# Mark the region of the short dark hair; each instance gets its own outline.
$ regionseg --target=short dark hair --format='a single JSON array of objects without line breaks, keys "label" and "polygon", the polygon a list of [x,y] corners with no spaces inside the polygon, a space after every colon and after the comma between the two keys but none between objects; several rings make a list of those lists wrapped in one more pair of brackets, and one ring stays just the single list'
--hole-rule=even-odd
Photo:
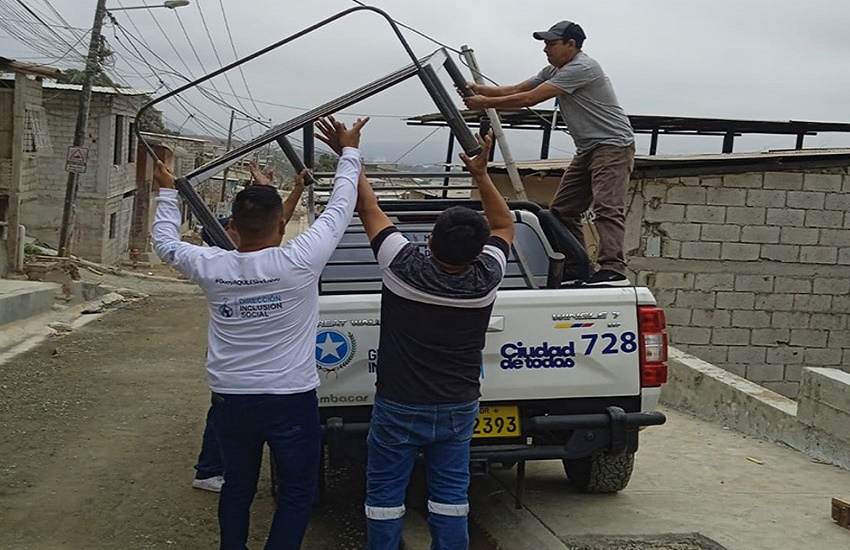
[{"label": "short dark hair", "polygon": [[438,216],[431,235],[431,246],[432,252],[436,259],[447,264],[461,266],[469,264],[480,254],[490,235],[490,229],[486,219],[480,213],[465,207],[455,206],[447,209]]},{"label": "short dark hair", "polygon": [[254,185],[244,189],[237,194],[234,200],[232,208],[232,220],[240,237],[248,240],[262,238],[272,233],[278,225],[282,217],[282,200],[275,187],[264,185]]}]

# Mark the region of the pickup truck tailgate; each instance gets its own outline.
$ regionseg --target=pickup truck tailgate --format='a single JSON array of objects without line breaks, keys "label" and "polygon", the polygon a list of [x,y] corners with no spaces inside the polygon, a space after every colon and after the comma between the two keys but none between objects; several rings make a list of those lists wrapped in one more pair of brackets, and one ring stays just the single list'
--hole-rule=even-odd
[{"label": "pickup truck tailgate", "polygon": [[634,287],[619,288],[535,290],[531,292],[518,290],[500,292],[491,317],[484,354],[482,388],[483,400],[596,397],[601,396],[631,396],[640,394],[640,377],[637,329],[637,309]]},{"label": "pickup truck tailgate", "polygon": [[[482,363],[482,394],[485,401],[613,396],[632,396],[640,394],[639,379],[636,296],[634,287],[626,288],[506,290],[500,291],[491,316]],[[380,317],[380,296],[376,294],[321,296],[320,301],[320,325],[317,332],[316,361],[323,382],[319,390],[320,406],[365,405],[373,402]]]}]

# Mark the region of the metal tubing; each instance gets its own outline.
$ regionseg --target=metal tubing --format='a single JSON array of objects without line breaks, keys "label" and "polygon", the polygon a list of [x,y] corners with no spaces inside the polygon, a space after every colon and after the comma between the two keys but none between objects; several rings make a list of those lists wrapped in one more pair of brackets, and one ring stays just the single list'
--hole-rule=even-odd
[{"label": "metal tubing", "polygon": [[451,58],[448,55],[443,65],[446,69],[448,74],[457,88],[464,96],[469,97],[475,95],[473,91],[467,86],[467,81],[457,66]]},{"label": "metal tubing", "polygon": [[[527,200],[527,194],[517,168],[506,137],[504,133],[498,113],[495,109],[486,109],[485,112],[493,131],[494,139],[499,146],[505,165],[510,180],[517,199],[522,200]],[[462,55],[466,61],[473,75],[475,82],[482,85],[484,81],[472,49],[467,46],[462,46]],[[491,156],[496,151],[494,146],[491,150]]]},{"label": "metal tubing", "polygon": [[[161,102],[267,53],[345,16],[358,11],[371,11],[383,17],[387,22],[411,60],[413,69],[411,74],[401,77],[401,81],[422,70],[422,65],[401,32],[395,21],[384,11],[371,6],[356,6],[338,13],[271,45],[221,68],[198,79],[192,81],[144,104],[136,115],[136,120],[141,120],[146,111]],[[199,196],[193,185],[213,175],[209,174],[206,178],[186,178],[186,183],[179,186],[178,191],[183,195],[193,212],[201,221],[217,245],[233,249],[233,243],[215,219],[208,207]],[[134,129],[138,142],[143,144],[153,160],[157,159],[156,153],[141,133],[140,125],[136,124]],[[284,135],[289,132],[279,132],[278,134],[250,148],[246,152],[250,151],[271,141],[279,135]],[[222,162],[221,170],[236,161]],[[344,107],[335,105],[326,115]],[[352,102],[364,99],[360,97]],[[316,118],[305,121],[312,122]],[[233,158],[239,159],[241,155]]]},{"label": "metal tubing", "polygon": [[235,162],[248,153],[274,140],[281,135],[286,135],[324,116],[332,114],[416,75],[416,68],[411,65],[384,78],[377,80],[354,91],[302,114],[295,118],[276,126],[259,136],[226,154],[196,169],[186,177],[193,182],[204,181]]},{"label": "metal tubing", "polygon": [[[286,136],[279,136],[275,140],[288,160],[295,170],[296,174],[302,172],[306,167],[303,161]],[[309,186],[314,184],[315,180],[312,173],[309,170],[305,178],[305,185]]]},{"label": "metal tubing", "polygon": [[442,85],[433,67],[429,64],[423,65],[418,74],[426,89],[450,127],[452,132],[468,156],[477,156],[481,151],[481,147],[471,132]]},{"label": "metal tubing", "polygon": [[[136,120],[140,120],[144,112],[155,105],[186,90],[194,87],[215,77],[282,46],[352,13],[359,11],[370,11],[378,14],[384,18],[390,26],[418,71],[422,66],[395,22],[384,10],[370,6],[356,6],[338,13],[266,47],[245,57],[231,63],[198,79],[192,81],[144,104],[136,115]],[[143,144],[155,160],[157,158],[152,148],[141,134],[137,124],[135,132],[139,142]]]},{"label": "metal tubing", "polygon": [[190,184],[186,178],[179,178],[175,180],[175,187],[182,196],[207,231],[214,245],[226,250],[232,250],[236,248],[235,244],[201,198]]}]

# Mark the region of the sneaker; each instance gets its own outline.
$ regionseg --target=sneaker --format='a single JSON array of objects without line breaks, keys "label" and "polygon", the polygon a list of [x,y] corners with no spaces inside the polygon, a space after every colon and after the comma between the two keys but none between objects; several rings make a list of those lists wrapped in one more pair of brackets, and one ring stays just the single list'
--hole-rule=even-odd
[{"label": "sneaker", "polygon": [[224,477],[221,475],[203,479],[194,479],[192,483],[192,487],[198,489],[219,493],[220,493],[224,482]]},{"label": "sneaker", "polygon": [[572,270],[565,270],[563,274],[562,280],[559,286],[563,288],[564,287],[574,287],[579,286],[584,283],[585,280],[579,276],[577,272]]},{"label": "sneaker", "polygon": [[584,282],[584,286],[631,286],[631,283],[628,278],[624,275],[615,271],[606,269],[602,269],[593,274],[588,280]]}]

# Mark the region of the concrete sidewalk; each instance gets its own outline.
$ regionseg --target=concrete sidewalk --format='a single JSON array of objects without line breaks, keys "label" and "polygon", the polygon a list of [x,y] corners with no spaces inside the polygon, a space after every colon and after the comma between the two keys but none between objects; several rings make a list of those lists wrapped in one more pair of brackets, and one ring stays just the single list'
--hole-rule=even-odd
[{"label": "concrete sidewalk", "polygon": [[36,282],[24,280],[0,279],[0,326],[8,323],[35,316],[48,311],[52,308],[56,296],[61,290],[61,284],[46,282]]},{"label": "concrete sidewalk", "polygon": [[[836,525],[830,518],[831,497],[850,497],[850,472],[813,461],[805,455],[775,444],[756,439],[667,408],[668,424],[644,431],[631,484],[617,495],[581,495],[570,488],[560,461],[532,462],[527,465],[525,510],[513,510],[514,471],[499,472],[492,478],[475,479],[471,490],[473,517],[506,549],[564,550],[586,535],[654,535],[674,533],[700,533],[731,550],[773,550],[779,548],[803,548],[815,550],[837,550],[850,548],[850,531]],[[684,548],[705,548],[709,546],[684,546]]]}]

